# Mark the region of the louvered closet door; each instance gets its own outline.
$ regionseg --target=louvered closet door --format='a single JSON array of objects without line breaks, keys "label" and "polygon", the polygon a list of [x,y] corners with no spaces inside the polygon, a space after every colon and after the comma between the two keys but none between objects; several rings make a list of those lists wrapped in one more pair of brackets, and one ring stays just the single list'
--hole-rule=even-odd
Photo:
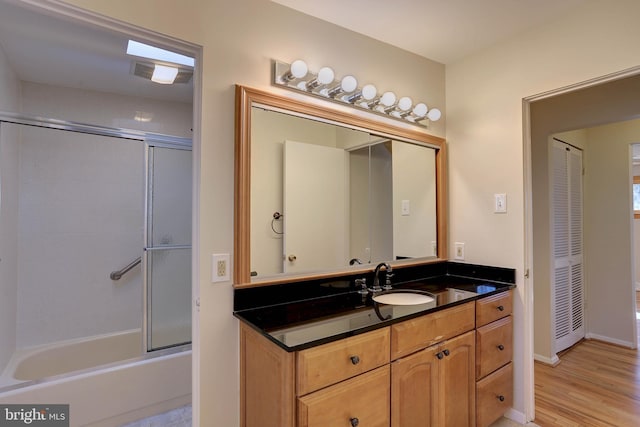
[{"label": "louvered closet door", "polygon": [[552,237],[554,269],[552,276],[552,292],[554,312],[555,352],[561,351],[573,345],[585,336],[584,319],[583,253],[582,190],[582,151],[553,139],[551,152],[552,172]]}]

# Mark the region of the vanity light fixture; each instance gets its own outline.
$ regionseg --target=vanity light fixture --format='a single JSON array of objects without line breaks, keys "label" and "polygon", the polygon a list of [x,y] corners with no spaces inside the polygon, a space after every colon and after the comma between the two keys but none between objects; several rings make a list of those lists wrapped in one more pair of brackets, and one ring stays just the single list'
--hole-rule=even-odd
[{"label": "vanity light fixture", "polygon": [[440,119],[443,113],[437,108],[429,109],[425,103],[418,103],[414,105],[412,98],[405,96],[397,98],[394,92],[386,91],[377,97],[377,88],[370,83],[359,89],[356,77],[348,75],[336,81],[335,74],[332,68],[326,66],[319,69],[317,73],[310,72],[305,61],[298,59],[289,64],[275,60],[274,85],[301,92],[341,104],[349,105],[353,107],[389,117],[427,127],[429,122],[434,122]]}]

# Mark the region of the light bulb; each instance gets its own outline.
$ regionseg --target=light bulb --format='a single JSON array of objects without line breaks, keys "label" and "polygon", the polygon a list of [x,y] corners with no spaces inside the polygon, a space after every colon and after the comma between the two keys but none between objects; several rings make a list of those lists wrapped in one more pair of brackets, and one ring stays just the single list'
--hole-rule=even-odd
[{"label": "light bulb", "polygon": [[413,113],[416,117],[421,118],[425,117],[428,111],[428,108],[426,104],[422,103],[417,103],[413,109]]},{"label": "light bulb", "polygon": [[412,99],[409,97],[404,97],[400,98],[397,105],[399,110],[403,111],[407,111],[411,109],[412,103]]},{"label": "light bulb", "polygon": [[436,121],[440,119],[442,114],[440,110],[436,108],[432,108],[434,109],[429,110],[427,114],[427,118],[431,121]]},{"label": "light bulb", "polygon": [[377,94],[377,90],[375,86],[371,84],[366,84],[362,89],[362,98],[365,100],[369,101],[375,98]]},{"label": "light bulb", "polygon": [[380,103],[385,106],[389,107],[395,104],[396,99],[396,95],[392,92],[388,91],[388,92],[383,93],[380,99]]},{"label": "light bulb", "polygon": [[342,79],[341,84],[341,88],[343,92],[348,93],[352,92],[357,89],[357,81],[355,77],[350,75],[347,75]]},{"label": "light bulb", "polygon": [[291,64],[290,69],[290,74],[292,78],[300,79],[306,76],[308,72],[308,67],[305,61],[301,60],[296,60]]},{"label": "light bulb", "polygon": [[317,79],[319,84],[325,85],[330,83],[333,82],[335,75],[333,70],[329,67],[322,67],[318,72]]}]

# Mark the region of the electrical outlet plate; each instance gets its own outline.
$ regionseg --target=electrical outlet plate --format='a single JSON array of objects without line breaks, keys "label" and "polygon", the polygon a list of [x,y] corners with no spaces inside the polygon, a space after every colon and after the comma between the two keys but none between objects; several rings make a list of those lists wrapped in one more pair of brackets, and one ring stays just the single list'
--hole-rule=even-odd
[{"label": "electrical outlet plate", "polygon": [[212,282],[222,282],[230,280],[230,267],[229,263],[230,259],[229,254],[212,254]]},{"label": "electrical outlet plate", "polygon": [[454,247],[455,252],[454,253],[454,259],[459,260],[464,260],[465,256],[464,243],[460,242],[455,242]]}]

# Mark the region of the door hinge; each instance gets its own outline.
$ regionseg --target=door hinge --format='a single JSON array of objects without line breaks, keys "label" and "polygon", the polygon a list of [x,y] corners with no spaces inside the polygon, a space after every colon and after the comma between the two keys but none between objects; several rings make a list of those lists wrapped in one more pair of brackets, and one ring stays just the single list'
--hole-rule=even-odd
[{"label": "door hinge", "polygon": [[200,310],[200,298],[198,298],[200,297],[196,298],[195,303],[196,311],[199,312]]},{"label": "door hinge", "polygon": [[529,269],[526,269],[524,275],[524,277],[528,279],[530,275]]}]

